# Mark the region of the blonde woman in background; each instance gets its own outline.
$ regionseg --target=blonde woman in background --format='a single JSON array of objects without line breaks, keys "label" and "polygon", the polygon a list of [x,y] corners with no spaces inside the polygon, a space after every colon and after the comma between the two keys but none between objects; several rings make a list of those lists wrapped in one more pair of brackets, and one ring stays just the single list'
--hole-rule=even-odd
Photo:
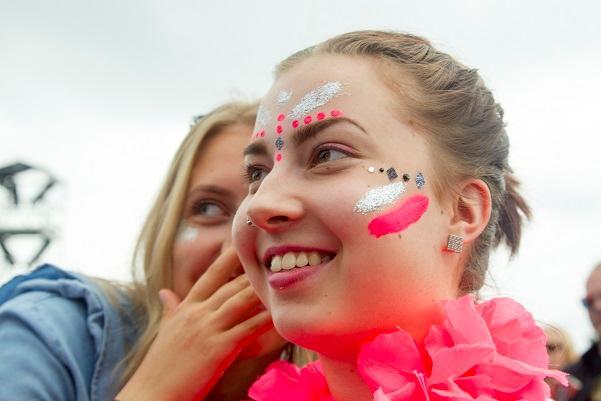
[{"label": "blonde woman in background", "polygon": [[549,367],[555,369],[562,369],[578,360],[578,356],[575,351],[569,334],[563,329],[554,325],[548,325],[543,327],[547,340],[546,346],[549,357]]},{"label": "blonde woman in background", "polygon": [[[547,339],[546,344],[547,351],[549,358],[549,369],[563,369],[577,361],[578,357],[574,349],[572,341],[567,331],[555,325],[544,325],[543,329]],[[572,376],[568,377],[569,387],[561,386],[559,382],[551,378],[547,378],[546,381],[550,386],[553,400],[558,401],[569,401],[582,386],[581,382]]]},{"label": "blonde woman in background", "polygon": [[229,247],[232,218],[246,191],[241,179],[242,149],[247,144],[256,115],[256,104],[230,103],[220,107],[198,120],[177,151],[162,188],[143,227],[136,249],[134,268],[135,279],[133,285],[119,285],[69,272],[47,264],[28,275],[17,277],[0,289],[0,400],[104,401],[109,400],[131,401],[212,399],[231,400],[243,398],[250,384],[265,367],[282,354],[286,343],[273,331],[269,314],[264,310],[241,269],[237,256]]}]

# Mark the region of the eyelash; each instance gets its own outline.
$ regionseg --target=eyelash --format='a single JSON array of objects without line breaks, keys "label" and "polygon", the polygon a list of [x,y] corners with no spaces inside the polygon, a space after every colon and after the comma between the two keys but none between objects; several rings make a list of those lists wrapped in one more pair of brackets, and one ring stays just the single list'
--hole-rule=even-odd
[{"label": "eyelash", "polygon": [[[317,165],[342,159],[352,156],[352,154],[348,151],[343,150],[338,147],[330,145],[325,145],[319,147],[315,149],[309,163],[311,167],[316,167]],[[322,161],[321,163],[319,160],[319,156],[323,151],[332,152],[337,152],[342,154],[346,156],[338,159]]]},{"label": "eyelash", "polygon": [[218,207],[224,216],[227,215],[226,208],[218,202],[204,199],[196,201],[192,204],[190,209],[192,217],[199,215],[203,217],[214,218],[222,216],[211,216],[206,213],[203,213],[202,209],[206,206],[214,206]]},{"label": "eyelash", "polygon": [[245,180],[248,184],[252,184],[258,181],[260,180],[255,178],[254,179],[253,174],[256,172],[261,171],[265,172],[267,169],[266,167],[258,165],[248,165],[243,172],[243,175]]}]

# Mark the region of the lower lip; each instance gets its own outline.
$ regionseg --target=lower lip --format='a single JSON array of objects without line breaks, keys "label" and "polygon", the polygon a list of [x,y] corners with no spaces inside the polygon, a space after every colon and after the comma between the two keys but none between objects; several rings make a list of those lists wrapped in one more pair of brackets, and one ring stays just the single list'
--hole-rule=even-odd
[{"label": "lower lip", "polygon": [[301,267],[301,268],[296,267],[289,270],[283,270],[279,272],[274,272],[268,271],[268,282],[271,287],[276,290],[283,290],[292,287],[305,280],[309,277],[317,273],[332,261],[325,262],[318,265]]}]

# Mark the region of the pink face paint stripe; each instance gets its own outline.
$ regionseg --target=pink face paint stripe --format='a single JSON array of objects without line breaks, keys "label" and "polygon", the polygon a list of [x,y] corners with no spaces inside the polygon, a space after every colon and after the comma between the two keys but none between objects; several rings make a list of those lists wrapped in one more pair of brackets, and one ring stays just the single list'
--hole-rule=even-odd
[{"label": "pink face paint stripe", "polygon": [[369,223],[368,228],[370,234],[378,238],[384,235],[400,232],[404,230],[412,224],[416,222],[421,218],[428,208],[429,200],[426,196],[420,195],[414,195],[406,200],[399,206],[375,218]]}]

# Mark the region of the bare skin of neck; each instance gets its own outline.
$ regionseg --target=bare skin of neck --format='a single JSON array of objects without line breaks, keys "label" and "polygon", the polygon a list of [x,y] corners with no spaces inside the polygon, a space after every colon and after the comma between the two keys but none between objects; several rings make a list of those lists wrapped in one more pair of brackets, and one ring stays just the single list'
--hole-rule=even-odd
[{"label": "bare skin of neck", "polygon": [[273,352],[257,358],[247,359],[238,359],[234,362],[207,396],[204,401],[237,401],[248,398],[248,389],[259,376],[264,373],[268,365],[279,359],[282,349],[278,349]]},{"label": "bare skin of neck", "polygon": [[326,356],[320,355],[320,360],[331,392],[335,401],[371,401],[373,398],[373,394],[361,377],[358,371],[356,363],[357,359],[355,354],[350,360],[342,360],[330,358]]}]

